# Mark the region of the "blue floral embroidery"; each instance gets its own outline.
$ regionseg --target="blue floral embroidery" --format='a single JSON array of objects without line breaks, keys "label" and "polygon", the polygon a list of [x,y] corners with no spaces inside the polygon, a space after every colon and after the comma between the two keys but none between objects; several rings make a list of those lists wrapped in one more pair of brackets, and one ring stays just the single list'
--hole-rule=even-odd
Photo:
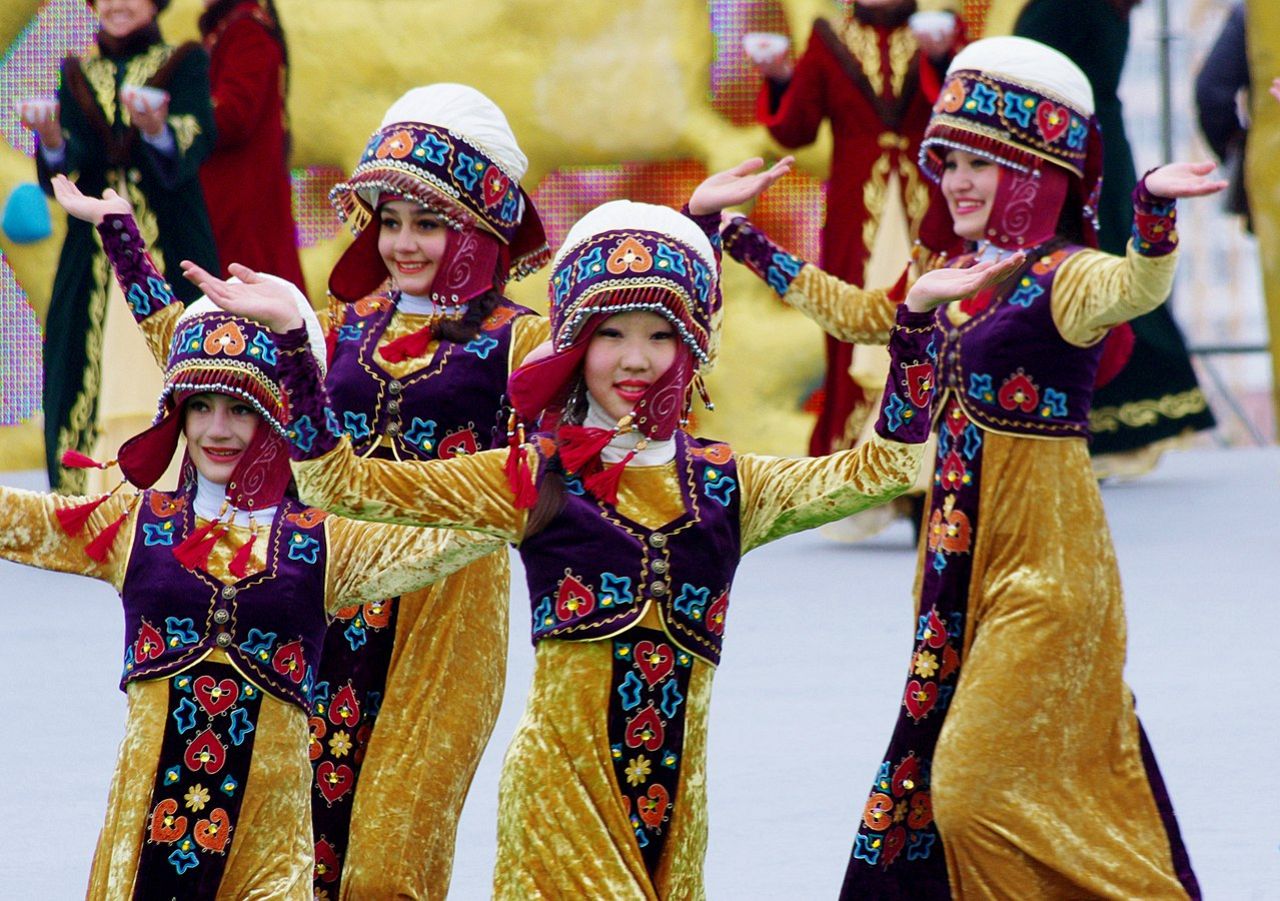
[{"label": "blue floral embroidery", "polygon": [[669,680],[664,686],[662,699],[659,706],[664,715],[669,718],[674,718],[685,698],[680,693],[677,680]]},{"label": "blue floral embroidery", "polygon": [[704,474],[704,482],[703,491],[704,495],[725,507],[729,506],[733,492],[736,487],[736,480],[714,468],[708,468]]},{"label": "blue floral embroidery", "polygon": [[488,335],[480,335],[464,345],[463,350],[477,356],[482,360],[487,359],[491,351],[499,346],[498,340]]},{"label": "blue floral embroidery", "polygon": [[181,674],[174,678],[172,684],[175,689],[187,693],[191,693],[193,678],[188,674]]},{"label": "blue floral embroidery", "polygon": [[1081,120],[1072,116],[1069,132],[1067,138],[1068,146],[1076,150],[1080,150],[1084,148],[1088,133],[1087,125]]},{"label": "blue floral embroidery", "polygon": [[709,272],[707,268],[695,259],[692,261],[694,286],[698,294],[699,301],[705,303],[708,297],[710,289]]},{"label": "blue floral embroidery", "polygon": [[980,448],[982,444],[982,434],[980,429],[971,422],[966,428],[963,434],[965,442],[963,450],[963,454],[966,459],[973,459]]},{"label": "blue floral embroidery", "polygon": [[347,410],[343,414],[343,424],[345,432],[355,439],[362,439],[367,437],[371,434],[367,414]]},{"label": "blue floral embroidery", "polygon": [[319,540],[295,531],[290,537],[288,544],[288,559],[300,561],[310,564],[316,564],[320,545]]},{"label": "blue floral embroidery", "polygon": [[249,718],[248,711],[242,707],[237,707],[232,713],[228,726],[228,733],[232,742],[236,746],[240,746],[249,733],[255,730],[255,726]]},{"label": "blue floral embroidery", "polygon": [[632,645],[627,643],[614,642],[614,658],[619,659],[627,660],[631,659]]},{"label": "blue floral embroidery", "polygon": [[172,546],[174,541],[174,526],[170,519],[161,524],[149,523],[143,523],[144,546]]},{"label": "blue floral embroidery", "polygon": [[710,588],[696,588],[688,583],[683,583],[680,595],[675,599],[674,606],[676,611],[695,620],[700,621],[709,598]]},{"label": "blue floral embroidery", "polygon": [[665,749],[659,761],[661,765],[670,769],[674,769],[679,761],[679,755],[671,750]]},{"label": "blue floral embroidery", "polygon": [[181,849],[175,849],[167,859],[175,869],[178,875],[183,875],[189,870],[199,865],[199,859],[193,851]]},{"label": "blue floral embroidery", "polygon": [[552,279],[552,284],[557,304],[563,304],[568,295],[570,287],[570,280],[567,276],[567,272],[563,271],[556,273]]},{"label": "blue floral embroidery", "polygon": [[617,689],[621,699],[623,710],[632,710],[640,704],[642,690],[642,683],[633,670],[629,671],[623,682]]},{"label": "blue floral embroidery", "polygon": [[947,709],[953,697],[955,686],[951,684],[946,685],[940,685],[938,689],[938,700],[936,706],[937,711],[943,711]]},{"label": "blue floral embroidery", "polygon": [[274,342],[263,332],[258,332],[254,336],[248,351],[251,357],[259,358],[268,365],[275,365],[278,361],[278,353]]},{"label": "blue floral embroidery", "polygon": [[777,251],[772,254],[771,262],[766,275],[766,282],[780,295],[785,295],[791,282],[799,273],[805,262],[797,257],[788,253]]},{"label": "blue floral embroidery", "polygon": [[566,489],[572,494],[579,496],[585,495],[585,486],[580,476],[570,476],[566,475],[564,480]]},{"label": "blue floral embroidery", "polygon": [[1062,417],[1067,416],[1067,398],[1065,394],[1051,388],[1046,388],[1042,398],[1043,402],[1040,409],[1040,415],[1046,418],[1051,416]]},{"label": "blue floral embroidery", "polygon": [[655,244],[656,256],[655,264],[658,269],[683,275],[688,274],[683,259],[679,254],[663,243]]},{"label": "blue floral embroidery", "polygon": [[181,765],[176,765],[167,769],[164,774],[163,784],[167,785],[171,785],[177,782],[181,777]]},{"label": "blue floral embroidery", "polygon": [[516,218],[518,213],[519,195],[514,189],[509,189],[504,198],[499,213],[499,218],[505,222],[513,222]]},{"label": "blue floral embroidery", "polygon": [[1009,298],[1009,304],[1025,308],[1029,308],[1035,300],[1044,293],[1044,288],[1027,276],[1019,281],[1019,288]]},{"label": "blue floral embroidery", "polygon": [[882,846],[882,838],[879,833],[871,834],[859,832],[855,837],[853,855],[855,859],[862,860],[873,866],[878,863]]},{"label": "blue floral embroidery", "polygon": [[970,381],[968,391],[968,395],[989,404],[995,401],[995,393],[993,387],[993,377],[989,374],[970,373]]},{"label": "blue floral embroidery", "polygon": [[235,791],[239,788],[239,784],[233,776],[228,775],[219,786],[221,791],[228,796],[234,796]]},{"label": "blue floral embroidery", "polygon": [[185,328],[180,334],[175,343],[177,348],[189,352],[194,352],[199,350],[203,340],[204,330],[204,326],[201,322]]},{"label": "blue floral embroidery", "polygon": [[194,621],[190,618],[167,617],[165,621],[167,633],[170,637],[168,644],[171,648],[182,646],[193,645],[199,642],[199,636],[194,627]]},{"label": "blue floral embroidery", "polygon": [[1017,92],[1006,90],[1004,94],[1003,112],[1004,118],[1015,120],[1022,129],[1030,128],[1032,114],[1036,105],[1036,100],[1029,95]]},{"label": "blue floral embroidery", "polygon": [[890,765],[889,761],[883,761],[879,768],[873,786],[873,790],[883,792],[889,792],[891,788]]},{"label": "blue floral embroidery", "polygon": [[575,279],[580,282],[598,275],[604,270],[603,250],[602,246],[596,246],[591,251],[580,258],[575,264]]},{"label": "blue floral embroidery", "polygon": [[340,437],[343,433],[341,425],[334,410],[330,406],[325,406],[325,422],[326,428],[329,434],[334,437]]},{"label": "blue floral embroidery", "polygon": [[248,639],[239,646],[242,651],[264,662],[270,659],[270,652],[277,639],[277,634],[273,632],[263,632],[255,628],[250,628]]},{"label": "blue floral embroidery", "polygon": [[484,163],[464,151],[458,151],[455,164],[452,171],[453,176],[464,186],[467,191],[474,191],[480,176],[487,168]]},{"label": "blue floral embroidery", "polygon": [[533,629],[535,633],[545,631],[555,625],[556,620],[552,613],[552,606],[550,597],[544,597],[535,609],[533,613]]},{"label": "blue floral embroidery", "polygon": [[303,415],[296,419],[287,434],[295,446],[303,453],[309,453],[314,445],[314,440],[318,434],[308,415]]},{"label": "blue floral embroidery", "polygon": [[414,155],[420,160],[428,161],[438,166],[445,165],[449,147],[447,143],[434,134],[427,133],[423,140],[418,144],[414,151]]},{"label": "blue floral embroidery", "polygon": [[996,103],[999,98],[999,93],[983,83],[975,83],[971,95],[964,103],[964,109],[971,111],[975,109],[986,115],[994,115],[996,111]]},{"label": "blue floral embroidery", "polygon": [[[258,693],[258,689],[252,683],[242,682],[242,696],[245,701],[250,701],[257,697]],[[274,633],[268,633],[274,642],[275,637]],[[254,631],[251,630],[251,638]]]},{"label": "blue floral embroidery", "polygon": [[363,335],[364,322],[360,321],[352,324],[345,324],[339,327],[337,341],[355,341],[360,340]]},{"label": "blue floral embroidery", "polygon": [[925,859],[930,856],[936,837],[933,833],[922,831],[911,832],[906,848],[906,854],[907,860]]},{"label": "blue floral embroidery", "polygon": [[897,393],[891,395],[883,410],[887,425],[890,431],[897,431],[903,424],[909,413],[908,406]]},{"label": "blue floral embroidery", "polygon": [[419,417],[414,417],[408,430],[403,433],[405,441],[419,448],[424,452],[429,453],[434,450],[434,439],[437,427],[437,423],[433,420],[425,420]]},{"label": "blue floral embroidery", "polygon": [[130,286],[126,299],[133,315],[137,318],[144,318],[152,312],[151,300],[138,283]]},{"label": "blue floral embroidery", "polygon": [[963,620],[963,614],[959,612],[954,612],[946,619],[946,629],[949,637],[955,640],[959,640],[963,632],[962,624]]},{"label": "blue floral embroidery", "polygon": [[184,698],[177,707],[172,714],[180,734],[184,734],[195,727],[197,708],[195,703],[189,698]]},{"label": "blue floral embroidery", "polygon": [[608,572],[603,572],[601,577],[602,581],[598,597],[602,607],[610,607],[616,604],[626,604],[634,601],[634,595],[631,589],[631,577],[618,576]]},{"label": "blue floral embroidery", "polygon": [[380,711],[383,697],[382,693],[377,691],[370,691],[366,698],[366,710],[370,719],[375,718]]},{"label": "blue floral embroidery", "polygon": [[353,651],[361,647],[367,643],[367,631],[364,625],[363,620],[358,617],[352,620],[343,633],[344,637]]}]

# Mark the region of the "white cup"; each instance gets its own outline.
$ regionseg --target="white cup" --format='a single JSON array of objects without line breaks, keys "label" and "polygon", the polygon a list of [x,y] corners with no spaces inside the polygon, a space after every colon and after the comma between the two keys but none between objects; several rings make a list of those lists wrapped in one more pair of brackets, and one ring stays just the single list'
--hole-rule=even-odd
[{"label": "white cup", "polygon": [[956,29],[956,17],[953,12],[942,10],[936,11],[922,11],[912,14],[909,19],[909,26],[913,32],[939,41],[952,39]]},{"label": "white cup", "polygon": [[123,85],[120,90],[120,97],[131,107],[141,106],[148,111],[154,111],[160,108],[169,98],[168,92],[158,88],[145,86]]},{"label": "white cup", "polygon": [[744,50],[755,63],[763,63],[786,52],[790,45],[790,40],[786,35],[770,32],[748,32],[742,35],[742,45]]},{"label": "white cup", "polygon": [[20,118],[37,125],[50,121],[57,117],[60,105],[56,99],[48,98],[29,98],[24,100],[16,101],[15,106]]}]

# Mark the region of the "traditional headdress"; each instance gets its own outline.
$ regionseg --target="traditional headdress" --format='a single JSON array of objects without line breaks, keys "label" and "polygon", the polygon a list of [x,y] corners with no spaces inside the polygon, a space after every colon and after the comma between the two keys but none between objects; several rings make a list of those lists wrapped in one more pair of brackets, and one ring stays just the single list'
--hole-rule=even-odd
[{"label": "traditional headdress", "polygon": [[340,217],[350,225],[358,237],[339,260],[330,277],[329,291],[343,301],[354,302],[368,295],[386,280],[388,272],[377,250],[379,228],[371,225],[379,205],[390,200],[412,200],[430,209],[451,228],[447,248],[432,284],[432,300],[440,305],[456,307],[486,291],[540,268],[550,256],[540,218],[519,183],[529,166],[502,111],[482,93],[465,85],[442,83],[412,89],[390,106],[350,178],[331,189],[330,198]]},{"label": "traditional headdress", "polygon": [[[1010,249],[1035,246],[1053,235],[1064,203],[1072,202],[1081,215],[1083,238],[1096,247],[1098,193],[1101,187],[1102,155],[1101,135],[1094,112],[1093,92],[1085,74],[1064,54],[1039,42],[1019,37],[998,37],[980,40],[964,48],[952,61],[921,145],[920,167],[934,182],[940,182],[948,150],[958,149],[982,156],[1004,167],[985,237],[998,246]],[[951,235],[939,234],[939,243],[950,243]]]},{"label": "traditional headdress", "polygon": [[[509,394],[517,416],[556,429],[561,462],[569,473],[597,466],[599,452],[618,434],[636,430],[644,440],[667,440],[687,417],[695,381],[710,405],[697,373],[713,364],[721,307],[718,252],[695,221],[667,207],[621,200],[604,204],[587,213],[573,226],[555,257],[549,287],[550,349],[528,360],[509,377]],[[558,419],[570,401],[569,392],[580,383],[580,370],[590,338],[599,324],[611,315],[642,310],[660,315],[671,323],[680,341],[676,361],[648,390],[630,413],[612,429],[561,426]],[[615,498],[617,480],[628,458],[587,479],[587,486],[600,498]],[[531,501],[515,450],[508,467],[518,504]],[[514,427],[510,436],[513,450],[521,439]]]},{"label": "traditional headdress", "polygon": [[[205,393],[231,394],[252,406],[263,420],[227,483],[225,502],[217,520],[198,530],[174,548],[174,554],[190,569],[205,565],[216,542],[227,531],[221,520],[228,510],[248,513],[251,528],[255,527],[254,513],[279,505],[290,483],[287,399],[277,373],[278,351],[270,329],[222,310],[205,297],[190,304],[176,323],[154,424],[122,445],[116,458],[126,482],[141,490],[153,486],[172,462],[183,428],[182,405],[192,396]],[[261,275],[289,288],[309,334],[311,348],[324,371],[323,331],[307,299],[287,280]],[[70,535],[80,531],[102,499],[83,505],[59,511],[60,522]],[[85,548],[96,559],[105,559],[127,512]],[[247,565],[253,537],[233,559],[232,572]],[[63,462],[75,466],[99,466],[81,455],[70,453]],[[183,482],[195,477],[189,458],[184,456]]]}]

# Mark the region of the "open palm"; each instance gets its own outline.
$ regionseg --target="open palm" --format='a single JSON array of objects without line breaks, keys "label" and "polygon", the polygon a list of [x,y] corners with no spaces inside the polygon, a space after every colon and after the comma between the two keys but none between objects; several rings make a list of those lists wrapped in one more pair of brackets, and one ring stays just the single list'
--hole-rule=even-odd
[{"label": "open palm", "polygon": [[192,262],[184,259],[181,265],[185,277],[200,288],[206,297],[226,312],[256,321],[278,333],[284,333],[300,327],[304,324],[296,303],[294,293],[283,280],[266,277],[240,264],[231,264],[229,270],[237,281],[218,278]]},{"label": "open palm", "polygon": [[55,198],[69,216],[98,225],[108,214],[132,214],[132,208],[128,201],[109,188],[104,191],[102,198],[97,198],[83,194],[76,184],[72,182],[64,175],[59,174],[50,179]]},{"label": "open palm", "polygon": [[926,312],[946,303],[970,296],[998,284],[1012,275],[1025,259],[1025,254],[1020,252],[1002,260],[980,262],[966,268],[941,268],[928,272],[915,282],[909,291],[906,301],[908,308],[915,312]]},{"label": "open palm", "polygon": [[764,172],[757,171],[763,167],[764,159],[757,157],[747,160],[730,169],[715,174],[707,178],[695,189],[688,202],[690,212],[695,215],[705,215],[718,212],[728,207],[743,203],[758,196],[779,179],[791,171],[795,158],[787,155]]}]

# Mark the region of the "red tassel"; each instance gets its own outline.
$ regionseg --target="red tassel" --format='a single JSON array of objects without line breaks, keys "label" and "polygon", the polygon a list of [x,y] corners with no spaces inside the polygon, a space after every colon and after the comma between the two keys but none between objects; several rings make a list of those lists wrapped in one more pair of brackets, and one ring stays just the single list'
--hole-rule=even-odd
[{"label": "red tassel", "polygon": [[396,339],[380,347],[378,352],[387,362],[398,363],[406,359],[419,357],[425,354],[435,335],[434,326],[428,326]]},{"label": "red tassel", "polygon": [[85,548],[85,553],[98,563],[104,563],[110,554],[113,545],[124,523],[131,512],[131,508],[123,513],[94,538]]},{"label": "red tassel", "polygon": [[252,548],[256,540],[256,530],[251,533],[249,540],[237,551],[229,565],[229,570],[238,580],[247,577],[249,564],[252,558]]},{"label": "red tassel", "polygon": [[173,549],[172,553],[182,566],[190,570],[207,567],[208,559],[215,545],[225,532],[217,521],[213,521],[193,532]]},{"label": "red tassel", "polygon": [[56,509],[55,514],[63,531],[68,535],[77,535],[83,530],[93,512],[105,502],[111,495],[104,495],[98,499],[71,507]]},{"label": "red tassel", "polygon": [[896,304],[900,304],[905,301],[907,294],[910,263],[908,263],[899,278],[891,288],[887,291],[887,296],[890,301]]},{"label": "red tassel", "polygon": [[567,473],[575,473],[598,455],[616,435],[616,431],[592,427],[574,426],[563,426],[557,432],[559,456]]},{"label": "red tassel", "polygon": [[586,478],[584,482],[585,487],[599,500],[610,505],[617,505],[617,493],[621,477],[626,466],[636,454],[636,450],[631,450],[619,461]]},{"label": "red tassel", "polygon": [[88,456],[73,449],[66,449],[61,456],[62,465],[70,468],[85,469],[100,469],[104,470],[114,465],[115,461],[100,463]]}]

